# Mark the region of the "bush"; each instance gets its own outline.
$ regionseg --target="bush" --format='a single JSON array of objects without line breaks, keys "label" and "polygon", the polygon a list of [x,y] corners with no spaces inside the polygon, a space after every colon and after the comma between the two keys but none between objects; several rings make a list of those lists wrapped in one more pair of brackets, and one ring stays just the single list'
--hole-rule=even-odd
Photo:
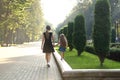
[{"label": "bush", "polygon": [[120,43],[111,43],[110,46],[112,48],[120,48]]},{"label": "bush", "polygon": [[73,45],[76,50],[77,50],[78,56],[81,55],[81,54],[84,50],[86,43],[86,36],[85,25],[85,21],[83,16],[81,15],[77,15],[79,16],[76,16],[74,24],[73,33],[73,37],[72,35],[73,39]]},{"label": "bush", "polygon": [[116,48],[111,48],[110,50],[110,54],[106,57],[113,60],[118,61],[120,62],[120,49]]},{"label": "bush", "polygon": [[115,29],[116,28],[112,29],[111,41],[113,43],[115,43],[116,39],[116,33]]},{"label": "bush", "polygon": [[96,54],[93,46],[86,46],[85,49],[85,51],[93,54]]},{"label": "bush", "polygon": [[93,35],[93,41],[95,50],[98,55],[100,61],[100,65],[103,66],[104,60],[107,54],[108,52],[109,54],[109,49],[110,41],[111,33],[110,35],[111,31],[111,20],[110,7],[109,0],[97,0],[97,3],[95,5],[95,11],[94,15],[95,13],[94,17],[95,21]]},{"label": "bush", "polygon": [[69,51],[72,51],[73,47],[72,42],[72,37],[73,29],[73,25],[74,23],[73,22],[69,22],[68,25],[67,37],[68,41]]},{"label": "bush", "polygon": [[[119,61],[120,63],[120,49],[116,48],[110,48],[110,52],[109,53],[106,57],[107,58],[115,61]],[[95,51],[93,46],[86,46],[85,49],[85,51],[90,53],[93,54],[97,55]]]},{"label": "bush", "polygon": [[63,34],[67,37],[68,26],[65,26],[63,29]]}]

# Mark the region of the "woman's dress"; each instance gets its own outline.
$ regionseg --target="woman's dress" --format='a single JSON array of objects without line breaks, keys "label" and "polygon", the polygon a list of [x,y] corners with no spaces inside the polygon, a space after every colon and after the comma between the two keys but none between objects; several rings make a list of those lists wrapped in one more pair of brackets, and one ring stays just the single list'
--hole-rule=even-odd
[{"label": "woman's dress", "polygon": [[48,37],[46,36],[46,32],[43,33],[45,40],[43,48],[43,53],[49,53],[54,52],[54,47],[53,47],[51,38],[52,36],[52,32],[48,32]]}]

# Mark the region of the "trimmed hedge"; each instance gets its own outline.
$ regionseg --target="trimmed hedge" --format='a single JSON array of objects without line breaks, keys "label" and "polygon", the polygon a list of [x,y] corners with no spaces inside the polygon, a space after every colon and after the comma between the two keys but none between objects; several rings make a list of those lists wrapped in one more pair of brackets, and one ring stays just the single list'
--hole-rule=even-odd
[{"label": "trimmed hedge", "polygon": [[[120,62],[120,49],[116,48],[110,48],[110,53],[108,54],[106,58],[116,61]],[[97,55],[95,52],[94,47],[92,46],[86,46],[85,49],[85,51],[90,53],[93,54]]]},{"label": "trimmed hedge", "polygon": [[111,48],[110,50],[110,54],[106,57],[113,60],[118,61],[120,62],[120,49],[116,48]]},{"label": "trimmed hedge", "polygon": [[113,47],[120,48],[120,43],[112,43],[111,42],[110,47]]},{"label": "trimmed hedge", "polygon": [[85,51],[90,53],[98,55],[95,53],[94,47],[92,46],[86,46],[85,49]]}]

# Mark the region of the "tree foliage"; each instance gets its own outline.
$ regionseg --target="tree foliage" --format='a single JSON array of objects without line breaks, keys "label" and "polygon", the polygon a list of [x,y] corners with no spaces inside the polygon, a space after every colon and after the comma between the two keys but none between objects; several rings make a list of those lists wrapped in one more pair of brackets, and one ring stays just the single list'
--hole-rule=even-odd
[{"label": "tree foliage", "polygon": [[68,27],[67,25],[63,27],[63,33],[67,38]]},{"label": "tree foliage", "polygon": [[0,8],[1,6],[0,11],[0,41],[1,41],[7,44],[12,43],[22,43],[26,41],[35,40],[39,39],[38,38],[38,35],[40,35],[40,31],[39,31],[43,20],[42,19],[42,14],[40,5],[40,1],[38,0],[0,0]]},{"label": "tree foliage", "polygon": [[73,22],[76,16],[80,14],[83,14],[85,18],[86,30],[86,35],[87,39],[91,39],[92,33],[92,29],[94,18],[93,14],[94,16],[94,8],[96,0],[83,0],[83,3],[78,3],[72,10],[69,15],[63,23],[59,24],[57,29],[59,30],[59,28],[60,28],[64,25],[68,24],[69,22]]},{"label": "tree foliage", "polygon": [[[85,18],[86,30],[87,39],[91,39],[92,37],[92,27],[94,24],[93,25],[94,21],[94,10],[95,4],[97,0],[83,0],[83,3],[79,3],[78,1],[78,3],[72,10],[70,14],[67,16],[66,20],[64,20],[64,22],[59,24],[57,28],[58,31],[59,29],[60,28],[65,25],[69,23],[68,22],[74,21],[75,17],[80,14],[83,14]],[[119,16],[120,12],[120,0],[108,0],[110,1],[111,9],[111,15],[113,16],[111,16],[113,27],[116,22],[117,20],[120,24],[120,14]]]}]

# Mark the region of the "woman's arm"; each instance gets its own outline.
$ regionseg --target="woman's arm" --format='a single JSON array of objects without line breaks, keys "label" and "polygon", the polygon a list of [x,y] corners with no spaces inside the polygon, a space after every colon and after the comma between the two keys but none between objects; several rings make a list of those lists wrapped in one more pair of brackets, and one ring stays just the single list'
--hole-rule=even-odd
[{"label": "woman's arm", "polygon": [[43,49],[44,42],[45,40],[44,35],[42,35],[42,40],[41,49]]},{"label": "woman's arm", "polygon": [[53,44],[54,42],[54,37],[52,32],[52,37],[51,38]]}]

